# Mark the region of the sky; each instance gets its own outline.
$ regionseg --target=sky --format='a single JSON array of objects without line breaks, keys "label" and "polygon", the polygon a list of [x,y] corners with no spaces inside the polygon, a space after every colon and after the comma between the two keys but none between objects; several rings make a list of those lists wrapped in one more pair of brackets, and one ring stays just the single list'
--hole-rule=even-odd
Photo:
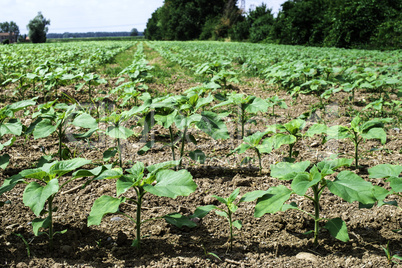
[{"label": "sky", "polygon": [[[21,34],[28,34],[26,26],[40,11],[46,19],[50,20],[50,24],[48,33],[81,32],[89,32],[104,31],[108,32],[123,31],[130,31],[134,28],[141,32],[146,28],[146,24],[152,13],[159,7],[163,5],[164,0],[63,0],[0,0],[0,22],[6,22],[14,21],[19,27]],[[250,0],[246,0],[246,11],[248,11],[251,5],[258,6],[264,2],[276,14],[284,0],[268,0],[264,1]]]}]

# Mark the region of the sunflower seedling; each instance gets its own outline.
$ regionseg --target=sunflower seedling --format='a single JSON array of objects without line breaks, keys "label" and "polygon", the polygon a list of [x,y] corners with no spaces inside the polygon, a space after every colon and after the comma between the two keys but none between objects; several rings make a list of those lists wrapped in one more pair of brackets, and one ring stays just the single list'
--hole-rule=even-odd
[{"label": "sunflower seedling", "polygon": [[229,240],[228,238],[229,245],[228,249],[232,251],[233,245],[233,236],[234,238],[233,230],[233,226],[239,230],[240,230],[242,226],[241,220],[233,220],[233,214],[237,211],[239,202],[243,202],[241,200],[236,203],[235,200],[239,194],[240,188],[236,188],[231,194],[228,198],[223,198],[215,195],[211,196],[215,198],[220,202],[225,205],[225,209],[220,208],[214,205],[209,205],[198,207],[190,218],[202,218],[206,216],[210,211],[214,210],[217,215],[227,218],[229,225]]},{"label": "sunflower seedling", "polygon": [[[124,172],[121,168],[107,169],[94,178],[95,180],[104,179],[117,179],[116,185],[117,197],[103,195],[95,201],[91,209],[88,219],[88,226],[95,225],[99,225],[104,215],[117,213],[129,218],[136,226],[136,238],[131,245],[140,249],[141,241],[141,227],[144,222],[163,218],[169,223],[179,227],[185,226],[192,227],[197,226],[194,222],[178,213],[170,214],[145,220],[141,219],[142,206],[144,197],[147,193],[153,194],[157,196],[175,198],[178,196],[187,196],[196,190],[197,185],[192,179],[192,175],[186,170],[175,171],[168,169],[177,165],[179,161],[172,161],[153,165],[146,168],[142,162],[138,162],[129,169]],[[135,218],[119,210],[119,206],[126,202],[133,202],[137,207]],[[136,198],[131,198],[120,196],[131,189],[135,190]]]},{"label": "sunflower seedling", "polygon": [[327,140],[334,139],[343,139],[347,138],[353,142],[355,150],[354,154],[355,162],[355,168],[358,169],[359,165],[359,159],[358,148],[361,142],[370,139],[376,139],[380,140],[382,144],[386,144],[386,133],[384,130],[384,122],[388,122],[390,119],[373,119],[366,122],[362,122],[362,119],[357,115],[351,122],[350,127],[336,125],[328,128],[327,133]]},{"label": "sunflower seedling", "polygon": [[[42,167],[33,169],[27,169],[22,171],[18,174],[13,176],[9,185],[16,183],[26,182],[22,179],[34,179],[35,181],[30,182],[25,188],[23,195],[23,202],[26,206],[30,207],[33,212],[38,218],[34,219],[32,222],[33,231],[36,236],[43,234],[48,235],[50,249],[53,250],[53,238],[55,234],[64,233],[68,230],[59,231],[55,232],[53,228],[53,213],[57,212],[57,207],[53,207],[53,201],[63,187],[76,178],[74,176],[66,181],[60,186],[59,183],[59,179],[64,175],[87,164],[91,163],[91,161],[81,158],[76,158],[71,160],[61,161],[55,161],[51,163],[45,163]],[[40,232],[40,228],[48,228],[48,232]],[[45,218],[39,218],[40,216],[48,214]],[[44,209],[46,202],[47,204],[47,209]]]},{"label": "sunflower seedling", "polygon": [[[349,240],[346,224],[341,218],[326,219],[320,216],[320,199],[323,192],[326,188],[332,193],[340,197],[348,202],[358,201],[364,204],[374,204],[377,200],[373,193],[376,189],[371,183],[367,182],[354,173],[349,171],[341,171],[337,176],[335,180],[326,179],[327,176],[333,174],[335,170],[343,166],[350,166],[353,160],[351,159],[334,159],[320,162],[312,167],[306,172],[310,165],[309,161],[295,163],[283,162],[271,166],[271,176],[283,180],[291,180],[291,190],[283,185],[272,187],[265,191],[259,190],[248,193],[243,196],[241,200],[243,202],[253,201],[257,199],[254,216],[258,218],[267,213],[275,213],[279,211],[285,211],[289,209],[295,209],[305,213],[314,219],[314,230],[307,233],[314,233],[314,246],[317,247],[320,227],[319,223],[324,220],[326,221],[324,228],[328,230],[332,236],[344,242]],[[296,203],[285,204],[293,194],[310,199],[313,203],[314,209],[313,213],[309,212],[297,207]],[[312,195],[306,194],[309,187],[312,191]]]}]

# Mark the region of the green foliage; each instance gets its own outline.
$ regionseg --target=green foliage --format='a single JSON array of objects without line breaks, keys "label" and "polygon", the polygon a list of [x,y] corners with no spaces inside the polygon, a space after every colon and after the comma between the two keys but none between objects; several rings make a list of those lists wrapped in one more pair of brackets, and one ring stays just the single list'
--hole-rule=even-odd
[{"label": "green foliage", "polygon": [[234,105],[238,107],[240,111],[238,121],[241,126],[241,138],[244,138],[245,134],[245,124],[249,121],[251,117],[259,112],[266,112],[268,108],[268,105],[266,101],[258,97],[254,96],[247,96],[240,93],[233,92],[227,96],[224,96],[224,100],[218,104],[211,109],[216,109],[216,108],[230,105]]},{"label": "green foliage", "polygon": [[[91,116],[89,114],[77,112],[76,105],[68,105],[64,103],[57,103],[57,98],[56,100],[42,104],[37,107],[37,111],[32,116],[33,119],[37,118],[27,130],[27,134],[33,133],[34,139],[45,138],[56,132],[58,136],[58,156],[60,161],[69,157],[69,148],[62,142],[66,135],[66,130],[69,124],[84,128],[89,128],[87,134],[90,135],[97,130],[98,126],[96,120]],[[66,149],[66,151],[63,151],[63,144]],[[78,138],[79,134],[74,136]]]},{"label": "green foliage", "polygon": [[[364,204],[372,204],[376,202],[377,198],[374,194],[376,187],[367,182],[354,173],[349,171],[341,171],[334,180],[325,178],[332,174],[341,167],[351,165],[352,160],[348,159],[336,159],[334,160],[325,160],[313,166],[307,171],[310,164],[309,161],[294,163],[283,162],[275,165],[271,165],[271,176],[283,180],[291,180],[291,190],[283,185],[272,187],[265,191],[261,190],[256,191],[245,194],[241,200],[245,202],[252,201],[257,199],[257,203],[255,209],[255,217],[260,217],[267,213],[275,213],[279,211],[285,211],[289,209],[294,209],[302,211],[313,218],[315,223],[314,228],[314,245],[318,247],[319,222],[323,220],[327,221],[324,228],[328,229],[331,235],[342,241],[347,242],[349,239],[345,222],[339,218],[327,219],[320,217],[320,200],[322,193],[326,188],[334,194],[349,202],[359,201]],[[293,194],[307,198],[313,202],[314,206],[314,214],[297,207],[296,203],[285,204]],[[307,192],[308,188],[312,190],[312,195]]]},{"label": "green foliage", "polygon": [[228,198],[224,198],[214,195],[212,197],[216,198],[219,202],[225,205],[225,209],[220,208],[214,205],[208,205],[197,208],[194,213],[190,218],[202,218],[206,216],[210,211],[215,210],[217,215],[222,216],[227,218],[229,223],[229,240],[228,238],[229,245],[229,249],[232,250],[233,246],[233,226],[239,230],[240,230],[242,226],[241,220],[233,220],[233,214],[237,211],[239,203],[242,202],[241,199],[237,202],[235,201],[240,191],[239,187],[232,192]]},{"label": "green foliage", "polygon": [[208,39],[212,37],[221,38],[227,36],[227,31],[239,15],[239,10],[236,5],[236,1],[226,0],[213,1],[201,0],[182,1],[176,0],[165,0],[163,6],[156,9],[148,21],[145,33],[145,38],[152,40],[189,40],[202,38],[203,39]]},{"label": "green foliage", "polygon": [[383,200],[389,195],[393,195],[402,196],[402,178],[399,176],[402,172],[402,165],[381,164],[368,169],[369,174],[369,178],[381,179],[383,178],[387,179],[386,182],[388,182],[392,190],[388,191],[378,192],[381,196],[380,200],[379,205],[387,204],[390,205],[394,205],[398,207],[402,210],[402,207],[395,202],[384,202]]},{"label": "green foliage", "polygon": [[356,170],[359,167],[358,162],[359,157],[358,148],[361,142],[370,139],[376,139],[380,140],[383,145],[386,141],[386,133],[384,129],[384,122],[390,121],[385,119],[373,119],[369,121],[365,122],[357,115],[352,121],[349,127],[336,125],[328,128],[327,133],[327,140],[334,139],[343,139],[347,138],[353,142],[355,149],[354,157],[355,159],[355,166]]},{"label": "green foliage", "polygon": [[[10,133],[12,136],[9,140],[3,143],[0,143],[0,151],[7,146],[12,146],[16,139],[16,136],[20,136],[22,134],[23,126],[20,119],[16,118],[15,113],[21,110],[24,110],[29,107],[36,104],[36,98],[32,98],[34,99],[28,100],[20,101],[6,106],[0,109],[0,138]],[[5,169],[9,163],[10,157],[7,153],[3,155],[0,155],[0,168]]]},{"label": "green foliage", "polygon": [[[59,185],[59,180],[62,176],[87,164],[91,163],[91,161],[81,158],[76,158],[71,160],[61,161],[56,161],[49,163],[45,163],[41,168],[27,169],[22,171],[18,174],[10,178],[8,185],[10,186],[17,183],[25,182],[25,179],[33,179],[36,181],[31,181],[25,188],[23,195],[23,201],[26,206],[30,207],[33,212],[38,218],[34,219],[32,222],[33,231],[36,236],[42,234],[47,234],[49,238],[49,244],[51,251],[53,248],[53,238],[56,233],[64,233],[68,230],[54,232],[53,227],[53,215],[57,210],[57,208],[52,206],[54,199],[63,187],[76,178],[75,176],[66,181],[61,185]],[[40,232],[41,228],[48,229],[48,233]],[[40,216],[48,214],[45,218],[39,218]],[[46,203],[48,209],[44,209]],[[4,183],[1,189],[4,189]]]},{"label": "green foliage", "polygon": [[29,21],[27,27],[29,31],[28,35],[32,43],[45,43],[46,41],[46,34],[48,31],[48,27],[46,26],[50,25],[50,20],[48,20],[43,16],[41,12],[38,12],[37,16],[33,19]]},{"label": "green foliage", "polygon": [[391,267],[395,264],[399,265],[398,264],[400,263],[396,260],[402,261],[402,257],[395,254],[393,256],[389,247],[389,240],[386,247],[381,246],[385,253],[388,261],[388,264],[392,266]]},{"label": "green foliage", "polygon": [[272,13],[272,10],[267,7],[265,3],[262,3],[261,6],[257,6],[254,10],[250,10],[247,17],[247,21],[251,27],[250,26],[249,33],[249,41],[253,42],[257,42],[262,41],[268,38],[271,34],[272,29],[274,22],[274,17]]},{"label": "green foliage", "polygon": [[257,132],[249,136],[243,138],[243,143],[233,150],[231,153],[238,152],[236,153],[241,154],[250,149],[254,150],[256,152],[259,162],[259,169],[261,173],[262,169],[261,154],[266,153],[270,153],[272,150],[273,145],[272,143],[272,139],[268,138],[264,140],[261,142],[262,138],[267,134],[274,132],[276,131],[271,129],[267,129],[266,131],[262,132]]},{"label": "green foliage", "polygon": [[[136,224],[136,238],[133,242],[133,246],[140,248],[141,234],[141,226],[144,222],[160,218],[164,218],[168,223],[173,224],[179,227],[186,226],[195,228],[196,224],[185,217],[177,213],[170,214],[160,217],[149,219],[145,221],[141,220],[141,211],[144,195],[147,193],[162,197],[176,198],[178,196],[187,196],[196,190],[197,184],[192,180],[192,176],[187,170],[173,171],[168,169],[177,165],[179,161],[171,161],[153,165],[146,168],[142,162],[138,162],[129,169],[124,171],[120,168],[114,169],[106,168],[99,174],[95,174],[94,180],[107,179],[117,179],[116,184],[116,188],[117,196],[120,196],[129,190],[134,189],[136,193],[136,199],[132,198],[120,197],[102,196],[95,201],[88,218],[88,226],[95,225],[99,225],[102,219],[106,214],[117,213],[127,217]],[[133,202],[137,207],[135,219],[119,210],[119,206],[126,202]]]}]

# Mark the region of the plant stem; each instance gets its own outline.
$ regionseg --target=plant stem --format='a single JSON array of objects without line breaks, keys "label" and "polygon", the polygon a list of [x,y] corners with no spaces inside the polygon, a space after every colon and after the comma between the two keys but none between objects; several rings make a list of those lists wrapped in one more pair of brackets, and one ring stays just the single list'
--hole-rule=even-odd
[{"label": "plant stem", "polygon": [[54,232],[53,227],[52,214],[53,210],[52,203],[54,196],[52,196],[48,198],[48,204],[49,214],[48,216],[50,221],[49,230],[49,245],[50,251],[53,251],[53,236]]},{"label": "plant stem", "polygon": [[62,127],[63,123],[60,123],[59,127],[58,125],[59,135],[58,133],[59,139],[59,147],[58,151],[59,155],[59,160],[62,161]]},{"label": "plant stem", "polygon": [[122,169],[122,156],[121,149],[120,138],[117,138],[117,147],[119,155],[119,164]]},{"label": "plant stem", "polygon": [[184,151],[185,139],[188,128],[187,126],[186,126],[183,133],[182,140],[181,148],[180,152],[180,156],[179,169],[181,169],[182,165],[182,160],[184,153]]},{"label": "plant stem", "polygon": [[241,134],[242,132],[241,136],[242,140],[244,137],[244,133],[245,117],[245,109],[244,111],[243,107],[241,107]]},{"label": "plant stem", "polygon": [[258,149],[255,149],[256,152],[258,157],[259,163],[259,169],[261,175],[262,169],[262,164],[261,155]]},{"label": "plant stem", "polygon": [[136,221],[136,232],[137,248],[139,249],[141,248],[140,244],[141,238],[141,214],[142,200],[143,196],[145,193],[143,189],[139,187],[138,191],[137,202]]},{"label": "plant stem", "polygon": [[293,151],[293,147],[295,144],[294,142],[293,144],[289,144],[289,149],[290,147],[289,152],[289,161],[292,157]]},{"label": "plant stem", "polygon": [[229,235],[230,243],[230,250],[232,250],[233,246],[233,230],[232,217],[232,213],[228,207],[228,217],[230,229],[230,237]]},{"label": "plant stem", "polygon": [[174,142],[173,131],[171,126],[169,126],[169,130],[171,143],[171,149],[172,153],[173,161],[175,161],[175,155],[174,146]]},{"label": "plant stem", "polygon": [[320,214],[319,196],[319,190],[317,185],[315,185],[312,187],[314,194],[314,201],[313,199],[315,213],[314,216],[315,223],[314,228],[314,246],[317,247],[318,245],[319,224],[320,217],[319,212]]}]

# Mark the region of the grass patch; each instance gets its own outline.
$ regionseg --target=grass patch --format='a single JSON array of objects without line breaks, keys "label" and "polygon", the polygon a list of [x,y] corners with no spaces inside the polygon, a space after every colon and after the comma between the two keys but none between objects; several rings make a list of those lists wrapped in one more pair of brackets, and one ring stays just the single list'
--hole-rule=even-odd
[{"label": "grass patch", "polygon": [[103,66],[99,69],[99,73],[100,72],[107,75],[115,77],[125,68],[131,64],[134,58],[134,54],[136,50],[136,44],[128,49],[121,53],[120,53],[113,58],[112,62]]},{"label": "grass patch", "polygon": [[178,81],[182,81],[184,80],[190,83],[198,82],[202,82],[202,77],[195,75],[193,71],[189,69],[184,68],[174,62],[168,61],[162,57],[158,52],[152,49],[145,43],[144,48],[144,53],[146,56],[146,58],[153,67],[152,74],[155,78],[155,82],[167,86],[174,84]]}]

